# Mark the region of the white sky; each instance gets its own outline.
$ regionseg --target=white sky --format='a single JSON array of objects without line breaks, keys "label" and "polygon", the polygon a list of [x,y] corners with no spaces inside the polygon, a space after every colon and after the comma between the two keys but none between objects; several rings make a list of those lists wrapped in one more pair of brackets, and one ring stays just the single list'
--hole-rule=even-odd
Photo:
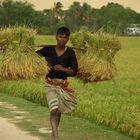
[{"label": "white sky", "polygon": [[95,8],[99,8],[104,5],[105,5],[109,2],[119,3],[120,4],[124,6],[125,7],[129,7],[134,10],[140,13],[140,0],[20,0],[22,1],[26,1],[30,2],[35,5],[35,9],[39,10],[48,9],[52,8],[54,4],[54,2],[58,2],[59,1],[63,4],[64,8],[65,9],[66,9],[75,1],[77,1],[81,3],[85,2],[91,5],[91,7]]}]

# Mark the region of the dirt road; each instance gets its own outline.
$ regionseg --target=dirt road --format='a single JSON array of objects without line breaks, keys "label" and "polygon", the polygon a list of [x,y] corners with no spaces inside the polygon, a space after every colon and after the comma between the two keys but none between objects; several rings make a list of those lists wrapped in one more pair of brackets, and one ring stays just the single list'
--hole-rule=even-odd
[{"label": "dirt road", "polygon": [[0,140],[40,140],[39,138],[32,136],[27,132],[21,130],[12,123],[11,123],[9,119],[3,118],[0,117]]}]

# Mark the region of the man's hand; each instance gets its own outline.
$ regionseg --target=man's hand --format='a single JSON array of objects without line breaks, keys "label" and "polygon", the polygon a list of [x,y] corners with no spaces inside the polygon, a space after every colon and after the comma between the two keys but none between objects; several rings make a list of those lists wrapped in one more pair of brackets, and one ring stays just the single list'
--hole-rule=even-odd
[{"label": "man's hand", "polygon": [[59,64],[54,66],[54,70],[66,72],[68,75],[73,75],[74,71],[72,69],[63,67],[63,66]]},{"label": "man's hand", "polygon": [[61,71],[65,71],[65,68],[61,65],[59,64],[54,66],[54,70]]}]

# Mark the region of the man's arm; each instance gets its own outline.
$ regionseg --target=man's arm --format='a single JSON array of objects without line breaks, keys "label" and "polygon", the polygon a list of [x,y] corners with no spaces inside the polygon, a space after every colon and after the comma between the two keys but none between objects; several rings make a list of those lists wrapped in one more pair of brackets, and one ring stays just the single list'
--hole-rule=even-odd
[{"label": "man's arm", "polygon": [[41,56],[46,56],[46,48],[44,46],[44,48],[38,50],[35,52]]},{"label": "man's arm", "polygon": [[70,67],[73,71],[72,75],[69,76],[75,76],[77,74],[78,70],[78,64],[76,56],[74,50],[72,50],[71,53],[70,63]]}]

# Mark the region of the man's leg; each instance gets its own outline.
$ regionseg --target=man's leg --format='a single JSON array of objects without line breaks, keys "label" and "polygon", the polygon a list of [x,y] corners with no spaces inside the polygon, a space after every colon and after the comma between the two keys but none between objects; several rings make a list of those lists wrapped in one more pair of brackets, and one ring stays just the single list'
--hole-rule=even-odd
[{"label": "man's leg", "polygon": [[58,115],[57,122],[58,126],[59,126],[61,118],[61,113],[58,109]]},{"label": "man's leg", "polygon": [[55,109],[51,111],[50,116],[50,121],[52,128],[52,139],[54,140],[58,140],[58,128],[61,116],[61,113],[57,110],[59,109]]}]

